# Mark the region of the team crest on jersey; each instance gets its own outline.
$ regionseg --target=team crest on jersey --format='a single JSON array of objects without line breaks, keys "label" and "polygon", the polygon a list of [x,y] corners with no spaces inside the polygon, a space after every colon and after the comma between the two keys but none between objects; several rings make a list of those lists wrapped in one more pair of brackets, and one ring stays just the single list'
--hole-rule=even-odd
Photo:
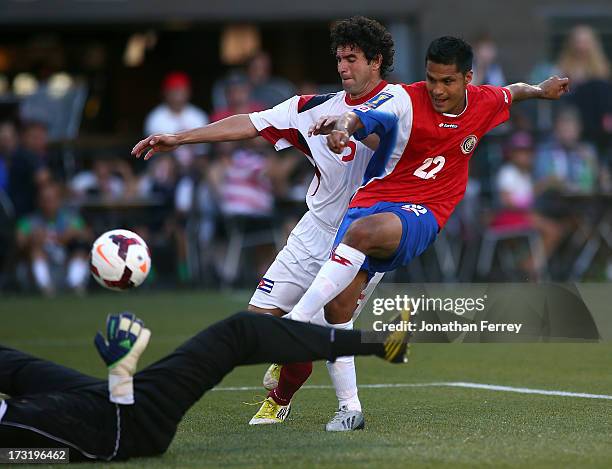
[{"label": "team crest on jersey", "polygon": [[257,289],[266,293],[270,294],[272,290],[274,285],[274,281],[266,278],[262,278],[259,283]]},{"label": "team crest on jersey", "polygon": [[471,153],[475,148],[478,141],[478,138],[474,135],[472,134],[465,138],[462,142],[460,146],[462,153],[466,154],[466,155]]}]

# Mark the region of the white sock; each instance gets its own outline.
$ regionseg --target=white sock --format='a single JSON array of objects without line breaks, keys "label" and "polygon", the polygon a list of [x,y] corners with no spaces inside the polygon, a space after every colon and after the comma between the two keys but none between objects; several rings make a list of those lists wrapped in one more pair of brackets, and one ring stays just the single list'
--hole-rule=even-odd
[{"label": "white sock", "polygon": [[[356,373],[354,360],[354,356],[346,356],[342,357],[338,357],[335,362],[327,362],[327,366],[330,377],[334,386],[339,403],[339,408],[345,407],[349,410],[361,411],[362,410],[360,401],[358,397],[358,393],[356,381]],[[327,323],[327,326],[337,329],[349,330],[353,330],[353,320],[346,323],[336,324]]]},{"label": "white sock", "polygon": [[382,279],[385,273],[376,272],[372,278],[366,286],[366,287],[362,292],[360,299],[358,300],[357,307],[354,312],[352,320],[356,322],[356,320],[371,296],[376,287]]},{"label": "white sock", "polygon": [[44,290],[52,288],[51,276],[50,273],[49,266],[46,260],[42,258],[35,258],[32,263],[32,270],[34,278],[38,287]]},{"label": "white sock", "polygon": [[298,321],[309,322],[314,316],[318,312],[330,301],[345,289],[357,275],[365,259],[365,254],[345,244],[341,243],[337,247],[333,253],[331,258],[324,264],[315,278],[312,284],[291,312],[291,318]]},{"label": "white sock", "polygon": [[321,326],[326,327],[334,327],[325,320],[325,316],[324,311],[323,309],[316,313],[310,322],[312,324]]},{"label": "white sock", "polygon": [[68,286],[71,288],[83,287],[88,278],[89,270],[88,262],[84,259],[79,257],[74,257],[76,258],[71,259],[68,265],[67,280]]}]

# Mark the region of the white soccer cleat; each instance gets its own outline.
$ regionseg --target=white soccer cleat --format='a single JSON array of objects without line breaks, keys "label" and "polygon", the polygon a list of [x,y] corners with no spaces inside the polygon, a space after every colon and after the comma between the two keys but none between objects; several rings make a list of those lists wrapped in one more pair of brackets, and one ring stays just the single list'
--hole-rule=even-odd
[{"label": "white soccer cleat", "polygon": [[343,406],[344,407],[339,408],[332,419],[326,424],[326,431],[331,432],[342,432],[359,430],[364,429],[365,425],[364,417],[362,411],[350,410]]}]

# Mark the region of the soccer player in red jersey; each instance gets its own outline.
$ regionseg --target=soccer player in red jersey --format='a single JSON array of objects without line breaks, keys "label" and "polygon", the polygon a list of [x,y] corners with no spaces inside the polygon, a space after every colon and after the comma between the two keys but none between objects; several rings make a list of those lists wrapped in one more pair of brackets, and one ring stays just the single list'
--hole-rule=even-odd
[{"label": "soccer player in red jersey", "polygon": [[467,185],[469,161],[478,143],[487,132],[508,119],[511,104],[528,99],[558,99],[568,91],[569,79],[554,76],[535,86],[519,83],[503,87],[471,85],[473,52],[469,44],[455,37],[441,37],[431,43],[426,54],[426,81],[397,87],[380,93],[362,105],[338,118],[321,119],[312,129],[313,134],[327,134],[328,147],[337,153],[343,151],[350,137],[362,138],[371,134],[378,134],[387,156],[385,167],[358,189],[339,228],[331,258],[324,264],[311,286],[289,315],[292,319],[307,321],[324,305],[326,314],[341,315],[353,310],[365,283],[375,272],[386,272],[407,264],[432,244],[457,204],[463,197]]}]

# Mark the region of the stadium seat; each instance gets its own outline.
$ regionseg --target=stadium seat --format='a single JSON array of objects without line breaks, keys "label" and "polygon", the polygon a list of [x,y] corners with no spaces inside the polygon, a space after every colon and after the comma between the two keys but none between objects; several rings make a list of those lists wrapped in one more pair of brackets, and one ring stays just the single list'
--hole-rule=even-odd
[{"label": "stadium seat", "polygon": [[227,286],[231,285],[237,280],[241,263],[243,249],[268,245],[274,245],[278,252],[283,246],[283,241],[279,232],[275,227],[273,219],[268,217],[234,216],[225,218],[226,227],[228,234],[228,247],[224,262],[222,266],[222,281]]},{"label": "stadium seat", "polygon": [[502,268],[506,272],[511,271],[513,266],[517,264],[515,256],[511,249],[499,249],[500,243],[513,240],[527,240],[529,250],[533,260],[538,280],[546,276],[546,261],[541,238],[538,232],[532,228],[524,227],[489,227],[486,231],[482,239],[480,251],[477,264],[477,270],[478,276],[482,279],[488,278],[492,268],[495,255],[498,251]]}]

